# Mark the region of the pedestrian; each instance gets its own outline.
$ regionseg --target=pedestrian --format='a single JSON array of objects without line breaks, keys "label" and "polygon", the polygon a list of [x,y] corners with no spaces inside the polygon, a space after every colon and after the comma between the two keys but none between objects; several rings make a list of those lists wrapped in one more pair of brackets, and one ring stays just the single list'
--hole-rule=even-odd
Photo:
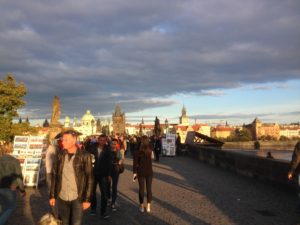
[{"label": "pedestrian", "polygon": [[56,151],[58,150],[58,146],[56,145],[56,141],[55,139],[51,141],[46,151],[45,161],[46,169],[46,181],[47,187],[50,193],[50,190],[52,178],[53,170],[53,166],[56,155]]},{"label": "pedestrian", "polygon": [[175,140],[176,148],[176,153],[178,156],[181,152],[181,138],[179,133],[177,133],[176,136],[176,142]]},{"label": "pedestrian", "polygon": [[121,155],[119,150],[118,152],[116,147],[118,140],[116,139],[112,139],[111,144],[112,162],[112,170],[111,175],[112,179],[111,186],[112,192],[111,196],[112,200],[111,203],[111,207],[112,211],[116,211],[117,210],[116,206],[116,202],[118,189],[118,184],[120,172],[120,170],[123,165],[123,160],[121,159]]},{"label": "pedestrian", "polygon": [[90,153],[94,156],[95,161],[94,168],[94,183],[92,192],[91,205],[91,215],[96,215],[97,201],[96,191],[98,185],[101,193],[101,217],[104,219],[108,219],[109,215],[107,212],[108,194],[108,190],[109,184],[111,180],[112,160],[112,156],[110,148],[107,143],[107,136],[103,134],[99,136],[97,145],[93,148],[90,149]]},{"label": "pedestrian", "polygon": [[159,157],[161,153],[162,147],[162,145],[161,140],[159,136],[155,135],[154,138],[154,142],[153,144],[155,156],[155,161],[159,161]]},{"label": "pedestrian", "polygon": [[294,149],[293,156],[292,154],[292,159],[290,163],[290,168],[288,174],[288,179],[290,180],[297,175],[299,188],[298,189],[298,194],[297,205],[296,210],[300,212],[300,176],[298,170],[297,172],[297,168],[300,162],[300,141],[298,141],[295,146]]},{"label": "pedestrian", "polygon": [[87,151],[78,149],[76,144],[78,133],[73,130],[68,130],[62,133],[62,142],[63,150],[57,152],[53,167],[53,173],[50,192],[50,198],[49,202],[52,207],[57,206],[59,215],[63,225],[80,225],[82,222],[83,210],[90,208],[90,201],[93,185],[92,156]]},{"label": "pedestrian", "polygon": [[149,138],[146,136],[142,136],[141,141],[140,147],[139,148],[135,153],[133,163],[133,180],[138,179],[139,189],[139,210],[144,213],[144,198],[145,182],[146,184],[147,198],[147,202],[146,211],[149,212],[151,211],[152,192],[151,187],[152,189],[152,181],[153,175],[152,164],[152,160],[151,156],[152,152],[152,147],[150,143]]},{"label": "pedestrian", "polygon": [[132,158],[134,155],[134,153],[136,149],[137,145],[137,139],[135,135],[133,135],[132,137],[131,135],[129,142],[130,147],[130,151]]},{"label": "pedestrian", "polygon": [[274,158],[271,153],[272,152],[267,152],[267,154],[266,158],[270,159],[274,159]]},{"label": "pedestrian", "polygon": [[23,178],[20,163],[17,159],[10,155],[9,156],[6,152],[3,156],[1,151],[0,162],[0,191],[1,207],[2,209],[0,215],[0,225],[4,225],[11,215],[16,208],[16,195],[17,189],[23,197],[26,195],[25,188],[24,189]]},{"label": "pedestrian", "polygon": [[123,135],[119,135],[119,139],[120,151],[121,157],[123,161],[125,158],[125,152],[127,148],[127,144],[126,139],[125,140]]}]

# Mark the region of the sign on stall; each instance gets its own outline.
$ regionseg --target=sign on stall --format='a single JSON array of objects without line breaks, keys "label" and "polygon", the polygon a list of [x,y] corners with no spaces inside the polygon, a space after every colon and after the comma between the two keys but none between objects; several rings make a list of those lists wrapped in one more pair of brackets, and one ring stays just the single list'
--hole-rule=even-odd
[{"label": "sign on stall", "polygon": [[162,143],[163,153],[165,156],[175,156],[176,154],[176,148],[175,141],[176,135],[174,134],[166,134],[166,137],[162,139]]}]

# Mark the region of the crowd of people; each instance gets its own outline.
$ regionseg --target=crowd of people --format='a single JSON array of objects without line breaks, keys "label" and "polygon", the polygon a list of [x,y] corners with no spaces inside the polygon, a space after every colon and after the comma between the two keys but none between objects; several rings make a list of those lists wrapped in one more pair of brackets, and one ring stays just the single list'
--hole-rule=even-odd
[{"label": "crowd of people", "polygon": [[[46,181],[49,191],[49,205],[58,212],[57,217],[61,221],[63,225],[82,225],[83,211],[90,208],[90,213],[93,217],[99,211],[102,219],[109,219],[110,213],[118,210],[117,200],[118,196],[118,184],[120,175],[124,170],[124,163],[127,151],[130,151],[133,161],[133,181],[138,181],[139,190],[137,195],[139,201],[138,208],[140,212],[151,212],[153,171],[152,166],[152,159],[159,161],[159,157],[161,153],[161,138],[157,136],[149,137],[145,136],[139,137],[133,136],[129,138],[117,135],[113,136],[108,136],[104,135],[88,137],[84,142],[78,142],[78,132],[71,130],[67,130],[50,143],[46,153]],[[16,207],[16,197],[17,189],[24,197],[26,193],[24,187],[21,169],[19,161],[10,155],[6,154],[0,156],[0,191],[1,199],[5,207],[1,210],[0,219],[0,225],[5,224],[9,217]],[[300,163],[300,140],[295,147],[287,178],[290,179],[297,177],[300,185],[299,167]],[[97,196],[96,194],[98,186],[100,191],[100,209],[97,211]],[[297,208],[300,212],[300,190],[299,195]],[[144,203],[145,188],[147,203]]]},{"label": "crowd of people", "polygon": [[[58,217],[62,220],[62,224],[82,224],[82,218],[83,210],[90,208],[90,215],[97,215],[97,196],[96,194],[98,186],[100,191],[100,207],[99,211],[102,219],[107,219],[111,216],[108,212],[113,212],[118,210],[117,200],[118,194],[118,183],[120,175],[124,170],[124,161],[129,151],[133,159],[133,181],[138,180],[139,190],[138,198],[139,200],[139,210],[142,212],[146,211],[151,213],[152,189],[152,179],[153,175],[152,164],[153,154],[157,157],[154,159],[158,161],[161,153],[161,138],[157,136],[150,137],[144,136],[140,137],[134,136],[127,138],[121,135],[107,136],[103,134],[99,136],[93,136],[86,138],[84,142],[78,142],[78,132],[73,130],[69,130],[64,132],[56,141],[49,145],[46,155],[47,184],[49,188],[49,192],[50,198],[49,203],[51,207],[56,207],[58,212]],[[145,185],[147,196],[147,204],[144,205],[144,201]]]}]

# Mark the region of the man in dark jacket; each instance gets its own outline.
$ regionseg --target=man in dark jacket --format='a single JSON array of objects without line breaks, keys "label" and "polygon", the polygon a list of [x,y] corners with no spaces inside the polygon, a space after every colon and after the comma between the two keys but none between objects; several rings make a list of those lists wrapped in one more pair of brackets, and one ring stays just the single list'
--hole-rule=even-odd
[{"label": "man in dark jacket", "polygon": [[155,161],[159,161],[159,157],[161,153],[162,147],[162,145],[161,140],[159,136],[156,135],[154,136],[153,145],[155,156]]},{"label": "man in dark jacket", "polygon": [[84,210],[90,207],[90,201],[93,185],[92,156],[87,151],[78,149],[76,145],[77,137],[77,131],[69,130],[63,133],[62,140],[63,150],[58,152],[53,167],[53,173],[50,191],[50,199],[49,204],[54,207],[57,203],[60,218],[62,219],[63,225],[81,225],[82,221],[83,210]]},{"label": "man in dark jacket", "polygon": [[[288,179],[291,180],[293,176],[297,176],[296,175],[297,168],[300,162],[300,141],[298,141],[295,146],[294,151],[292,157],[292,159],[290,163],[290,169],[288,173]],[[297,210],[299,210],[300,212],[300,190],[298,190],[298,195]],[[300,186],[300,178],[298,174],[298,182]]]},{"label": "man in dark jacket", "polygon": [[20,164],[17,159],[10,155],[2,155],[0,158],[0,191],[1,207],[2,209],[0,213],[0,225],[5,224],[5,223],[16,208],[16,190],[19,190],[25,197],[25,192]]},{"label": "man in dark jacket", "polygon": [[112,156],[111,151],[108,144],[107,143],[107,138],[105,134],[99,136],[98,141],[98,145],[93,148],[90,149],[90,153],[94,155],[95,160],[94,167],[94,182],[92,194],[91,205],[91,214],[94,215],[96,214],[97,203],[97,199],[96,192],[97,186],[98,184],[100,189],[101,195],[101,215],[103,219],[106,219],[110,217],[107,213],[107,202],[108,198],[107,193],[109,183],[111,179],[112,161]]}]

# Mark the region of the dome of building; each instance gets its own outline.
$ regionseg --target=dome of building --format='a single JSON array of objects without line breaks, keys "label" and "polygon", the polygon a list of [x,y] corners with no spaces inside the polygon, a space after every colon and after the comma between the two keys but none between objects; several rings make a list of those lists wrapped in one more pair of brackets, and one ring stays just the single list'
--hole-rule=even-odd
[{"label": "dome of building", "polygon": [[88,122],[95,121],[95,119],[93,115],[91,114],[90,110],[87,110],[85,115],[83,115],[82,120],[82,122]]}]

